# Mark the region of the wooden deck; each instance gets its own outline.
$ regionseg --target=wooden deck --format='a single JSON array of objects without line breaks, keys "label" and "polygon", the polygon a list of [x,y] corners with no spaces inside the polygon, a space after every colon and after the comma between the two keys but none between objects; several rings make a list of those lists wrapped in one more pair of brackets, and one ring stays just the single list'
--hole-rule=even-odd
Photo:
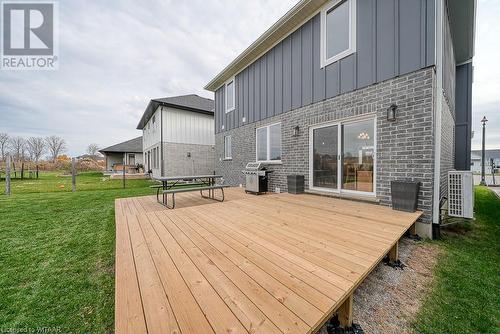
[{"label": "wooden deck", "polygon": [[180,194],[176,200],[179,208],[168,210],[156,203],[154,196],[116,200],[116,266],[115,333],[314,333],[337,311],[341,317],[349,317],[352,306],[352,292],[390,250],[393,256],[397,256],[397,241],[412,226],[421,213],[406,213],[375,205],[309,195],[276,194],[260,196],[247,195],[240,189],[228,189],[223,203],[202,199],[195,193]]}]

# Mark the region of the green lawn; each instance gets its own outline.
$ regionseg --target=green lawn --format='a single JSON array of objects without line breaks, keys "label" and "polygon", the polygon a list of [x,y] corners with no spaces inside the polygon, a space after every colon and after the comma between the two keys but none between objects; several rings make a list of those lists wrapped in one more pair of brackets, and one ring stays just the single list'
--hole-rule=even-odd
[{"label": "green lawn", "polygon": [[[436,279],[433,290],[426,300],[418,315],[415,326],[418,332],[427,334],[436,333],[500,333],[500,202],[491,191],[483,187],[477,187],[475,201],[476,221],[472,226],[463,226],[464,233],[449,233],[436,243],[443,249],[443,256],[439,261],[435,271]],[[455,229],[460,232],[460,228]]]},{"label": "green lawn", "polygon": [[[52,173],[44,175],[38,180],[15,180],[13,186],[13,196],[9,198],[0,194],[0,333],[12,329],[54,327],[61,333],[107,333],[113,331],[114,311],[114,246],[115,238],[114,215],[114,198],[152,194],[152,190],[147,187],[151,181],[127,181],[127,190],[119,189],[122,185],[120,180],[103,181],[101,173],[89,173],[80,175],[77,181],[79,192],[61,192],[71,190],[71,181]],[[3,195],[4,182],[0,182],[0,188]]]},{"label": "green lawn", "polygon": [[[61,177],[56,173],[43,174],[39,180],[16,180],[13,184],[13,197],[0,196],[0,333],[26,329],[54,328],[61,333],[113,333],[114,309],[114,246],[115,238],[114,215],[114,198],[144,195],[154,193],[148,187],[150,180],[127,180],[128,188],[124,190],[120,180],[105,180],[100,173],[86,173],[79,176],[77,182],[78,192],[72,194],[70,178]],[[436,242],[444,251],[437,267],[435,287],[424,303],[415,325],[417,330],[422,333],[499,333],[500,242],[500,202],[486,188],[478,188],[476,192],[477,221],[468,233],[445,236],[443,240]],[[3,194],[4,182],[0,181],[0,189]]]}]

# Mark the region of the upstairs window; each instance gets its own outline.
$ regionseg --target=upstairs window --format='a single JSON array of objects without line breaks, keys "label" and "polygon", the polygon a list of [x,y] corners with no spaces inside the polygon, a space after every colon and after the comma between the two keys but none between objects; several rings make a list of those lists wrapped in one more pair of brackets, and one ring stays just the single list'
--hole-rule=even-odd
[{"label": "upstairs window", "polygon": [[226,108],[226,113],[227,113],[235,109],[235,80],[233,77],[231,80],[227,82],[225,86]]},{"label": "upstairs window", "polygon": [[263,162],[275,162],[279,163],[281,160],[281,124],[279,123],[256,129],[256,160]]},{"label": "upstairs window", "polygon": [[224,139],[224,158],[225,160],[229,160],[232,159],[232,140],[231,136],[225,136]]},{"label": "upstairs window", "polygon": [[333,0],[328,3],[321,13],[321,63],[322,67],[326,66],[343,58],[355,52],[356,18],[356,0]]}]

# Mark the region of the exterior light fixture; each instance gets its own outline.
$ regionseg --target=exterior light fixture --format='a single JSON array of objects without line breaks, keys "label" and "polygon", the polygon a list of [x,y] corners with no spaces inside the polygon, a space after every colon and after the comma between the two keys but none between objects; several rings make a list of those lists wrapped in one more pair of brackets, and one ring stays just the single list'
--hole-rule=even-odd
[{"label": "exterior light fixture", "polygon": [[293,130],[293,135],[294,137],[298,137],[299,135],[300,129],[298,125],[294,127]]},{"label": "exterior light fixture", "polygon": [[393,104],[387,109],[387,120],[390,122],[394,122],[396,121],[396,117],[397,105]]}]

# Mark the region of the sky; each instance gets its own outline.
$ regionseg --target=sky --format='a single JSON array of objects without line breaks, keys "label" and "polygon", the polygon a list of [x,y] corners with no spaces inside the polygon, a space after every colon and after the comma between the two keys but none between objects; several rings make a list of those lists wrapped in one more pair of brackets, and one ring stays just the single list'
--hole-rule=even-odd
[{"label": "sky", "polygon": [[[83,154],[90,143],[96,143],[102,148],[142,135],[135,127],[150,99],[192,93],[211,98],[214,94],[202,89],[212,78],[295,4],[298,0],[177,0],[151,0],[93,1],[74,0],[59,2],[59,38],[60,46],[59,69],[55,71],[0,71],[0,132],[27,137],[36,136],[59,135],[67,141],[69,154],[73,156]],[[480,148],[481,136],[481,119],[485,114],[489,120],[487,136],[488,148],[500,148],[500,67],[497,60],[500,50],[498,39],[500,32],[500,0],[478,0],[476,54],[474,61],[473,107],[473,148]]]}]

